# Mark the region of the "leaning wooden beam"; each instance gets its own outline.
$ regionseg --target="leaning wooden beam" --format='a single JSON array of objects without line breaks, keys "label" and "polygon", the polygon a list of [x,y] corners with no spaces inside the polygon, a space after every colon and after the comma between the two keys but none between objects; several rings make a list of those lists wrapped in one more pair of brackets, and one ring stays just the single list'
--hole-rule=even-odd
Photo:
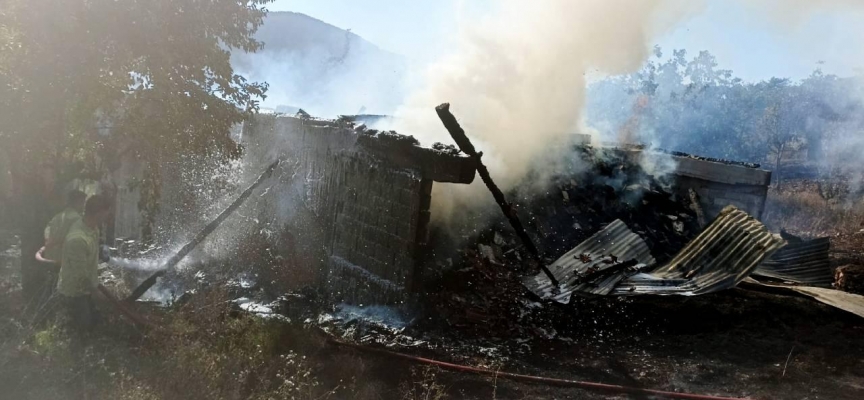
[{"label": "leaning wooden beam", "polygon": [[268,178],[279,164],[278,160],[268,166],[268,167],[239,197],[212,221],[206,226],[191,240],[167,261],[161,269],[152,275],[138,286],[124,301],[133,302],[139,298],[151,287],[155,284],[157,279],[175,266],[190,252],[217,228],[226,218],[240,207],[243,203],[262,182]]},{"label": "leaning wooden beam", "polygon": [[436,111],[443,124],[459,147],[462,152],[475,159],[477,171],[484,183],[490,191],[494,198],[517,235],[555,287],[559,286],[558,282],[542,260],[539,252],[525,230],[514,208],[507,201],[503,193],[492,180],[488,170],[481,160],[482,152],[477,152],[473,145],[456,119],[449,110],[449,103],[444,103],[436,107]]}]

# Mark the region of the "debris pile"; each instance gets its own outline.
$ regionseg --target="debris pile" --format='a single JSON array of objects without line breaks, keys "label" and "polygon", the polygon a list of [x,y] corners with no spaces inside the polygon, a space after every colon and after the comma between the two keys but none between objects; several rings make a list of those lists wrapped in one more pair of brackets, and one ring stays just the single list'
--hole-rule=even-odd
[{"label": "debris pile", "polygon": [[[615,149],[577,146],[549,181],[548,189],[540,191],[531,186],[535,180],[533,176],[527,177],[526,184],[506,194],[508,198],[517,199],[515,204],[526,223],[526,227],[548,264],[597,232],[606,229],[623,228],[642,244],[632,256],[628,251],[594,251],[582,255],[591,258],[586,267],[597,267],[597,280],[616,269],[630,273],[659,262],[667,261],[701,231],[698,220],[689,200],[676,198],[669,182],[646,173],[639,165],[626,162],[626,154]],[[527,292],[520,283],[525,274],[537,272],[529,263],[530,255],[500,212],[466,211],[452,220],[447,233],[433,229],[435,264],[425,267],[425,297],[431,313],[448,325],[499,332],[530,330],[533,335],[552,335],[550,321],[559,320],[563,309],[544,305],[525,296]],[[464,239],[469,245],[457,254],[448,253],[448,248],[455,246],[452,237]],[[599,313],[620,312],[615,305],[595,304],[590,307]],[[488,227],[479,231],[478,226]]]},{"label": "debris pile", "polygon": [[[455,235],[470,243],[457,257],[442,250],[434,251],[436,265],[427,267],[427,278],[426,298],[433,315],[446,325],[484,333],[505,332],[543,337],[557,336],[556,328],[575,323],[573,315],[580,312],[601,316],[621,311],[621,303],[591,301],[598,296],[631,296],[645,294],[699,295],[734,287],[746,279],[752,285],[753,277],[782,285],[805,285],[809,287],[830,287],[832,275],[828,259],[829,239],[804,240],[785,233],[773,234],[755,218],[734,207],[727,207],[708,227],[700,216],[698,203],[691,196],[681,196],[673,180],[648,174],[640,165],[629,162],[621,149],[575,146],[568,158],[550,179],[546,190],[538,191],[535,184],[537,177],[529,174],[526,184],[508,193],[526,222],[526,227],[557,281],[556,285],[528,261],[530,257],[504,218],[490,211],[485,216],[471,209],[455,219]],[[537,300],[556,300],[549,304]]]},{"label": "debris pile", "polygon": [[[537,190],[535,183],[542,173],[529,173],[524,183],[508,193],[525,222],[527,229],[540,250],[551,262],[613,221],[620,220],[643,239],[659,262],[667,261],[701,230],[691,199],[676,197],[670,180],[648,174],[639,165],[628,162],[626,153],[613,148],[597,148],[589,146],[576,146],[550,178],[544,190]],[[511,228],[497,210],[466,209],[453,217],[447,230],[451,236],[464,239],[468,243],[478,243],[492,248],[497,253],[509,251],[518,256],[526,250],[516,245]],[[448,237],[439,237],[435,254],[447,254]],[[488,227],[478,231],[478,226]]]},{"label": "debris pile", "polygon": [[686,246],[669,262],[661,266],[654,265],[654,260],[641,238],[629,231],[623,223],[617,220],[554,262],[550,268],[561,283],[555,288],[542,274],[524,279],[525,286],[541,298],[552,298],[563,303],[569,303],[571,294],[588,295],[638,295],[643,294],[674,295],[698,295],[734,287],[753,272],[762,262],[786,243],[779,235],[772,234],[759,222],[747,214],[730,205],[701,233]]},{"label": "debris pile", "polygon": [[864,266],[851,264],[837,268],[835,277],[836,275],[835,285],[837,289],[852,293],[864,295]]}]

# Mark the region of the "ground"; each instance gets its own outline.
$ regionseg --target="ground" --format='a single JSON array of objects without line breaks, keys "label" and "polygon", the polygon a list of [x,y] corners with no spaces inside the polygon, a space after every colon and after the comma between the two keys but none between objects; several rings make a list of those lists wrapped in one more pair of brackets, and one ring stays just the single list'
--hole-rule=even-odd
[{"label": "ground", "polygon": [[[518,307],[538,307],[526,323],[508,323],[509,314],[482,316],[447,326],[434,308],[427,310],[427,318],[408,328],[391,330],[348,323],[322,323],[316,316],[330,309],[296,300],[282,318],[262,318],[238,311],[230,302],[231,294],[217,288],[197,293],[188,302],[167,308],[139,307],[146,318],[161,327],[155,330],[134,326],[103,304],[104,322],[80,353],[61,329],[49,321],[33,323],[32,310],[22,298],[17,266],[20,258],[14,232],[1,231],[0,240],[0,398],[25,399],[103,398],[110,399],[276,399],[293,398],[422,399],[625,398],[629,396],[527,383],[448,370],[337,346],[331,340],[359,342],[379,349],[382,341],[389,341],[389,350],[493,370],[673,391],[759,399],[858,399],[864,396],[864,319],[808,299],[758,293],[740,289],[694,297],[645,297],[577,302],[568,306],[522,304]],[[835,265],[863,261],[862,213],[826,211],[820,199],[791,194],[789,190],[773,192],[766,219],[767,225],[801,234],[830,234],[835,238],[832,255]],[[509,280],[510,275],[499,271],[479,279]],[[809,218],[789,219],[789,213],[807,211]],[[502,296],[515,286],[501,285]]]}]

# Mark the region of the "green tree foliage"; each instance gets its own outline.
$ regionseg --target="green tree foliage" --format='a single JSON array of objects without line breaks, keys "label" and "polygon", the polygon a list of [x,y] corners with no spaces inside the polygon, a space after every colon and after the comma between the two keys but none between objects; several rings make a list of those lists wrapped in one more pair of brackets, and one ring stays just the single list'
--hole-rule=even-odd
[{"label": "green tree foliage", "polygon": [[[18,150],[9,152],[16,164],[81,157],[83,150],[99,141],[128,149],[148,159],[161,159],[189,152],[214,152],[232,155],[238,150],[228,136],[229,128],[256,110],[266,88],[264,84],[249,82],[233,72],[229,62],[229,50],[254,52],[262,45],[251,36],[260,24],[265,11],[260,7],[269,0],[238,1],[156,0],[7,0],[0,21],[3,42],[0,54],[0,97],[2,102],[0,140],[4,148]],[[96,137],[98,125],[109,122],[115,127],[110,138]]]},{"label": "green tree foliage", "polygon": [[[714,56],[704,50],[688,61],[685,50],[677,50],[665,61],[660,48],[655,48],[655,56],[639,71],[630,75],[610,77],[594,84],[589,88],[587,113],[588,124],[621,139],[650,143],[657,147],[715,157],[757,162],[768,162],[775,168],[783,149],[807,144],[813,160],[830,162],[833,152],[854,148],[864,151],[861,133],[864,129],[864,87],[861,77],[842,78],[824,74],[818,69],[810,76],[798,82],[777,78],[759,82],[747,82],[735,77],[732,71],[720,69]],[[835,149],[824,149],[826,143]]]},{"label": "green tree foliage", "polygon": [[[266,84],[250,82],[234,72],[229,62],[230,51],[254,52],[263,45],[251,37],[261,24],[267,0],[4,0],[0,13],[0,148],[15,189],[16,206],[23,211],[46,208],[43,200],[58,175],[62,181],[88,173],[92,179],[116,165],[118,155],[141,158],[154,170],[148,176],[159,177],[158,166],[187,154],[200,154],[225,158],[237,157],[239,150],[229,136],[230,128],[258,109],[258,101],[264,97]],[[42,225],[44,217],[22,212],[20,218],[30,225]]]}]

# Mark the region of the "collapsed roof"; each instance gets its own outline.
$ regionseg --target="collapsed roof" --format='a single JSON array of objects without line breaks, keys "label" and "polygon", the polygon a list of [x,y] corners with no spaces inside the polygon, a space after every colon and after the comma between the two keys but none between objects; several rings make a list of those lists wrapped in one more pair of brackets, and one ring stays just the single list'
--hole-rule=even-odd
[{"label": "collapsed roof", "polygon": [[[710,293],[735,287],[743,282],[750,288],[787,294],[802,295],[832,306],[864,317],[864,296],[829,289],[831,276],[828,261],[829,239],[823,238],[807,241],[792,237],[790,242],[780,235],[771,233],[756,219],[733,206],[727,206],[710,225],[691,241],[668,262],[658,266],[645,241],[619,220],[615,220],[551,264],[549,268],[560,284],[554,287],[544,272],[524,278],[523,285],[540,298],[567,304],[573,295],[584,297],[604,296],[663,295],[677,295],[690,296]],[[762,282],[752,279],[751,276],[774,279],[781,282]]]},{"label": "collapsed roof", "polygon": [[[787,243],[778,235],[772,234],[759,221],[733,206],[729,206],[704,230],[667,263],[657,266],[644,241],[618,219],[554,262],[549,268],[561,285],[553,287],[544,273],[526,278],[523,283],[530,290],[542,298],[552,298],[563,303],[568,303],[571,294],[584,295],[635,295],[646,294],[669,295],[694,295],[708,293],[733,287],[755,270],[762,261]],[[621,264],[628,262],[633,266],[621,268]]]}]

